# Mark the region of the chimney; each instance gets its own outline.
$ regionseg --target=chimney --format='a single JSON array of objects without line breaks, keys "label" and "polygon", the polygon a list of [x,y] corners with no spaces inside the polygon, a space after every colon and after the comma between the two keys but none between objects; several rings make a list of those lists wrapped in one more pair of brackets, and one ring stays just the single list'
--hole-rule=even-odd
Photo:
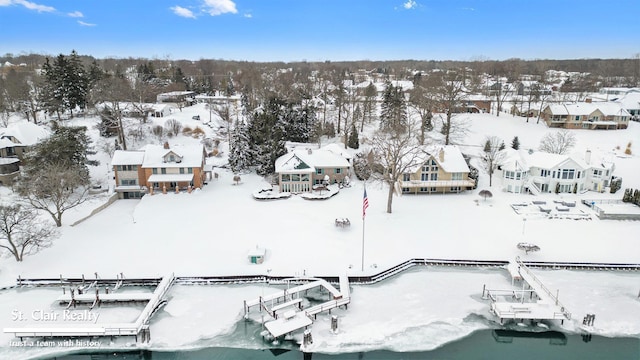
[{"label": "chimney", "polygon": [[164,149],[170,149],[170,147],[168,141],[164,143],[163,146]]},{"label": "chimney", "polygon": [[590,165],[591,157],[591,150],[586,150],[585,157],[585,159],[584,159],[587,164]]},{"label": "chimney", "polygon": [[311,148],[308,148],[307,150],[309,155],[311,155],[313,151]]},{"label": "chimney", "polygon": [[441,148],[439,154],[439,160],[440,162],[444,162],[445,153],[443,148]]},{"label": "chimney", "polygon": [[586,98],[585,101],[585,103],[592,103],[592,98]]}]

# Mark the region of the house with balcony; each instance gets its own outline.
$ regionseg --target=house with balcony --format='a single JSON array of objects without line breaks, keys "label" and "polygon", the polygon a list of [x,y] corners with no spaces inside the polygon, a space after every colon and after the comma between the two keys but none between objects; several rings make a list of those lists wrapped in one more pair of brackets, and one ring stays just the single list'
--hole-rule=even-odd
[{"label": "house with balcony", "polygon": [[435,148],[434,150],[425,152],[423,160],[403,174],[401,179],[398,181],[398,185],[401,190],[402,194],[431,194],[458,193],[467,190],[473,189],[475,185],[475,180],[469,178],[470,169],[458,147],[450,145]]},{"label": "house with balcony", "polygon": [[297,149],[289,152],[275,160],[275,171],[280,192],[302,193],[312,191],[314,186],[328,184],[343,183],[350,174],[351,170],[351,165],[345,157],[325,149]]},{"label": "house with balcony", "polygon": [[582,157],[580,154],[564,155],[535,151],[504,149],[507,155],[506,160],[501,164],[503,190],[507,192],[540,194],[545,193],[581,193],[587,191],[593,191],[602,192],[611,182],[615,165],[611,159],[599,154],[594,154],[588,149]]},{"label": "house with balcony", "polygon": [[621,129],[626,129],[631,119],[631,115],[621,104],[613,102],[596,102],[587,101],[578,103],[564,104],[551,104],[546,106],[542,111],[541,116],[549,127],[555,128],[578,129],[606,129],[610,130]]},{"label": "house with balcony", "polygon": [[27,122],[21,122],[13,124],[6,128],[0,128],[0,185],[9,185],[13,183],[14,179],[18,176],[22,158],[25,152],[32,146],[41,140],[46,138],[50,135],[49,131],[35,124]]},{"label": "house with balcony", "polygon": [[146,192],[151,194],[161,192],[165,193],[169,191],[174,192],[202,187],[207,179],[207,174],[205,170],[205,148],[201,145],[170,146],[166,142],[163,146],[155,145],[147,145],[140,150],[116,150],[112,159],[112,163],[116,184],[115,189],[121,199],[141,198]]}]

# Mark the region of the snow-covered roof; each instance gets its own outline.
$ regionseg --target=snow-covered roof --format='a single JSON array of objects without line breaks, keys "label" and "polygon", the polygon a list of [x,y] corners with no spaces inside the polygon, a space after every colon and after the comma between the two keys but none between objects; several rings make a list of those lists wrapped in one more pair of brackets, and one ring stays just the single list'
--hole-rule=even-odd
[{"label": "snow-covered roof", "polygon": [[0,165],[6,165],[16,163],[20,161],[18,158],[6,158],[0,157]]},{"label": "snow-covered roof", "polygon": [[636,92],[632,92],[634,93],[628,93],[624,96],[619,99],[615,102],[621,104],[622,107],[627,110],[640,109],[640,93]]},{"label": "snow-covered roof", "polygon": [[112,158],[112,165],[116,166],[119,165],[142,165],[145,153],[146,152],[139,150],[116,150]]},{"label": "snow-covered roof", "polygon": [[595,103],[581,102],[582,103],[560,104],[551,104],[548,106],[553,115],[572,115],[587,116],[598,110],[606,116],[631,116],[619,103],[611,102],[599,102]]},{"label": "snow-covered roof", "polygon": [[[203,145],[172,145],[170,149],[166,149],[162,146],[149,144],[142,148],[145,153],[142,165],[143,168],[168,168],[173,167],[177,168],[184,167],[199,167],[203,164],[204,158],[204,150]],[[164,157],[168,152],[170,150],[182,156],[180,162],[164,162]]]},{"label": "snow-covered roof", "polygon": [[335,154],[343,157],[348,160],[353,158],[353,155],[348,151],[349,150],[344,148],[344,145],[336,143],[332,143],[324,146],[319,149],[324,150],[326,150]]},{"label": "snow-covered roof", "polygon": [[[470,170],[461,152],[457,146],[451,145],[446,145],[439,148],[432,154],[434,158],[439,164],[442,169],[448,173],[452,173],[469,172]],[[441,151],[444,154],[441,158]]]},{"label": "snow-covered roof", "polygon": [[530,152],[526,150],[522,150],[504,149],[507,156],[505,160],[501,165],[503,170],[516,171],[527,171],[531,168],[548,169],[558,168],[570,162],[572,162],[582,170],[592,168],[613,168],[613,161],[604,154],[598,151],[590,151],[583,153],[573,153],[569,155],[553,154],[540,151],[536,151]]},{"label": "snow-covered roof", "polygon": [[289,172],[314,172],[316,168],[344,168],[351,167],[347,159],[330,151],[321,149],[309,149],[305,150],[295,150],[282,156],[275,161],[276,173]]},{"label": "snow-covered roof", "polygon": [[35,124],[25,121],[12,124],[6,128],[0,129],[0,138],[12,136],[16,139],[23,145],[30,146],[35,144],[41,140],[50,136],[50,131]]}]

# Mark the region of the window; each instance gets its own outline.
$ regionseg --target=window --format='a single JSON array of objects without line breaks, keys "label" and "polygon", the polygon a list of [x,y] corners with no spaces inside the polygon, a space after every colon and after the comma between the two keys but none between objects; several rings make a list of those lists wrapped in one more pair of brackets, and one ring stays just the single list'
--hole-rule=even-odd
[{"label": "window", "polygon": [[575,121],[580,121],[580,116],[578,115],[575,116]]},{"label": "window", "polygon": [[121,185],[126,186],[138,185],[137,184],[137,180],[135,179],[122,179],[121,181]]},{"label": "window", "polygon": [[316,170],[316,174],[318,175],[322,175],[323,173],[323,169],[319,168],[317,169]]},{"label": "window", "polygon": [[335,174],[341,174],[342,170],[341,168],[336,168],[335,170]]},{"label": "window", "polygon": [[298,174],[291,174],[291,181],[300,181],[300,175]]},{"label": "window", "polygon": [[166,168],[161,168],[161,174],[166,174]]},{"label": "window", "polygon": [[460,192],[461,190],[461,188],[459,187],[451,187],[450,190],[452,192]]},{"label": "window", "polygon": [[193,174],[193,168],[188,168],[188,174]]},{"label": "window", "polygon": [[594,177],[600,177],[602,174],[602,170],[594,169],[593,172]]},{"label": "window", "polygon": [[410,174],[408,173],[404,173],[403,176],[403,181],[410,181]]},{"label": "window", "polygon": [[573,169],[561,169],[562,173],[561,178],[564,179],[573,179],[575,174],[575,170]]},{"label": "window", "polygon": [[422,172],[428,172],[429,170],[429,166],[425,165],[426,166],[422,166]]},{"label": "window", "polygon": [[309,181],[309,174],[301,174],[301,181]]},{"label": "window", "polygon": [[438,170],[438,166],[432,166],[431,169],[432,172],[437,172]]},{"label": "window", "polygon": [[438,174],[436,173],[431,173],[431,181],[437,181],[438,179]]},{"label": "window", "polygon": [[462,180],[463,178],[463,174],[461,173],[452,173],[452,180]]},{"label": "window", "polygon": [[185,173],[184,168],[179,168],[179,172],[180,174],[184,174]]},{"label": "window", "polygon": [[290,181],[290,175],[288,174],[282,174],[281,176],[281,180],[282,182],[286,182]]},{"label": "window", "polygon": [[158,174],[157,168],[153,168],[152,170],[152,174]]},{"label": "window", "polygon": [[514,179],[514,172],[512,171],[505,171],[505,178],[508,179]]},{"label": "window", "polygon": [[[522,178],[522,172],[518,172],[520,171],[516,172],[516,180],[521,180]],[[518,192],[520,191],[515,191]]]},{"label": "window", "polygon": [[429,174],[427,173],[422,173],[421,176],[421,181],[428,181],[429,179]]}]

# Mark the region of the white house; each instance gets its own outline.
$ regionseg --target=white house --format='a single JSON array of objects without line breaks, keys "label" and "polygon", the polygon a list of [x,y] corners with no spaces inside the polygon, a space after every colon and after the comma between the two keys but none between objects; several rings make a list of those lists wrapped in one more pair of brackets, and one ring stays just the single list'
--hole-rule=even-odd
[{"label": "white house", "polygon": [[326,182],[331,184],[336,183],[341,183],[345,181],[345,177],[349,176],[351,166],[347,159],[328,150],[316,149],[309,148],[305,150],[294,150],[278,158],[275,162],[275,171],[278,177],[278,181],[280,192],[302,193],[311,191],[314,185],[322,184]]},{"label": "white house", "polygon": [[599,155],[595,155],[588,149],[583,156],[578,154],[566,155],[553,154],[536,151],[505,149],[507,156],[506,160],[501,164],[503,191],[518,193],[530,192],[534,194],[547,193],[574,193],[588,191],[603,191],[610,184],[615,165],[611,160]]}]

